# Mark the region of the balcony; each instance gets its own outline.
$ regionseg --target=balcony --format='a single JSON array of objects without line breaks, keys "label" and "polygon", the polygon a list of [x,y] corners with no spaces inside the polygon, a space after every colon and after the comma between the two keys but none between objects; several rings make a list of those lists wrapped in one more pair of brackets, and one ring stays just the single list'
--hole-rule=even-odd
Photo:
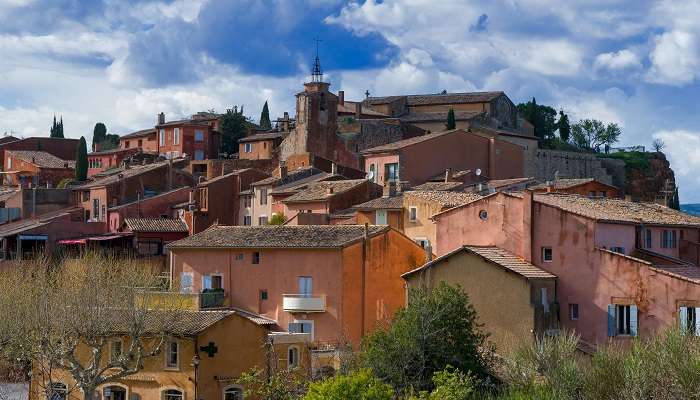
[{"label": "balcony", "polygon": [[293,312],[326,312],[326,300],[325,296],[317,296],[305,294],[283,294],[283,307],[284,311]]},{"label": "balcony", "polygon": [[225,305],[225,294],[223,290],[219,291],[208,291],[202,292],[199,296],[199,308],[202,309],[223,308]]}]

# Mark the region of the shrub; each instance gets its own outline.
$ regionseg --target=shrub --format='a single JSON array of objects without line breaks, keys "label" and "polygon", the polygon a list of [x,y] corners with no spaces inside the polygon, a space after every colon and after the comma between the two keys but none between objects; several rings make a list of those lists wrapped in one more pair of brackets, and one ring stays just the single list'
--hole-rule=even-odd
[{"label": "shrub", "polygon": [[356,372],[350,375],[340,375],[311,384],[304,400],[392,400],[394,396],[394,392],[391,386],[383,382],[373,375],[369,370],[364,369]]}]

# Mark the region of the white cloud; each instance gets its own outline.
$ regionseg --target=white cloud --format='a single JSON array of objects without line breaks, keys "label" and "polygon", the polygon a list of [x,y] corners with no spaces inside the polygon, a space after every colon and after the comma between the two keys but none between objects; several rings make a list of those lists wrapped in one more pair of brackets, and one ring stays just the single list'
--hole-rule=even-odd
[{"label": "white cloud", "polygon": [[700,202],[700,191],[696,190],[700,183],[700,177],[697,173],[700,169],[700,131],[678,130],[663,130],[655,133],[652,137],[662,139],[666,145],[664,151],[672,165],[675,173],[676,182],[680,189],[681,193],[681,203],[696,203]]},{"label": "white cloud", "polygon": [[628,49],[624,49],[617,52],[611,52],[599,54],[595,59],[594,64],[594,69],[599,70],[608,70],[613,72],[632,69],[638,69],[642,67],[641,61],[635,53]]},{"label": "white cloud", "polygon": [[186,22],[191,22],[196,20],[201,10],[209,0],[176,0],[169,3],[163,2],[156,2],[138,3],[132,10],[131,15],[140,20],[146,22],[153,22],[161,18],[172,19],[180,19]]},{"label": "white cloud", "polygon": [[656,37],[655,42],[655,47],[650,55],[652,65],[647,77],[650,82],[667,84],[680,86],[686,84],[692,83],[698,75],[700,66],[700,44],[697,36],[693,33],[685,31],[673,31],[666,32]]}]

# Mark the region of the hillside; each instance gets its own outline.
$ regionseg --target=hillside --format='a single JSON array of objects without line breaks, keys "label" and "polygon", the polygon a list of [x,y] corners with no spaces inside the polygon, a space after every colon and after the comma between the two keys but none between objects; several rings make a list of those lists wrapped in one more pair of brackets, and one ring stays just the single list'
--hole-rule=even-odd
[{"label": "hillside", "polygon": [[618,159],[625,162],[625,194],[631,196],[633,200],[640,201],[654,202],[658,198],[664,196],[664,191],[669,183],[675,187],[675,177],[669,162],[664,154],[660,152],[622,152],[611,154],[601,154],[600,157],[605,158]]}]

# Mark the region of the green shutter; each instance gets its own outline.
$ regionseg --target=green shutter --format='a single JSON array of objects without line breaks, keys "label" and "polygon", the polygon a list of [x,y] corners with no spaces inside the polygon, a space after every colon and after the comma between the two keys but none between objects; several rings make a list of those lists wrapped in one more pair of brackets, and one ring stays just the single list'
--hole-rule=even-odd
[{"label": "green shutter", "polygon": [[679,312],[679,317],[680,329],[682,334],[685,334],[689,328],[687,325],[688,308],[686,307],[680,307]]},{"label": "green shutter", "polygon": [[611,304],[612,305],[608,305],[608,336],[611,337],[615,336],[616,330],[616,306]]},{"label": "green shutter", "polygon": [[630,332],[631,336],[637,336],[638,334],[638,310],[636,305],[630,305]]}]

